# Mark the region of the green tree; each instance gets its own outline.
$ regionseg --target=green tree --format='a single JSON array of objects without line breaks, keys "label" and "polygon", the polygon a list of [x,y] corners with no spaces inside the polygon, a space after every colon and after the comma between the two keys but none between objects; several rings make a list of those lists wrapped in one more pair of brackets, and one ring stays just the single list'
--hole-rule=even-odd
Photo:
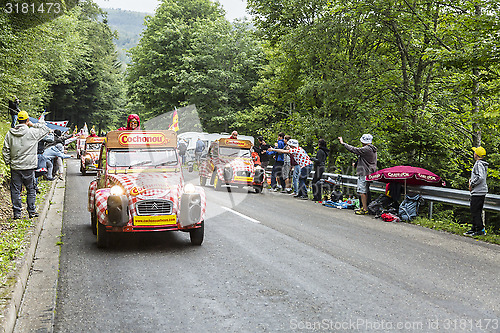
[{"label": "green tree", "polygon": [[183,56],[193,48],[193,36],[196,32],[196,28],[202,28],[198,22],[205,21],[214,21],[223,17],[223,12],[219,5],[208,0],[165,0],[159,7],[153,17],[147,17],[145,23],[146,27],[138,46],[130,50],[131,63],[128,69],[127,81],[129,94],[129,104],[135,108],[142,107],[139,112],[147,118],[150,118],[173,109],[185,101],[185,97],[181,89],[174,89],[178,84],[180,71],[184,63]]}]

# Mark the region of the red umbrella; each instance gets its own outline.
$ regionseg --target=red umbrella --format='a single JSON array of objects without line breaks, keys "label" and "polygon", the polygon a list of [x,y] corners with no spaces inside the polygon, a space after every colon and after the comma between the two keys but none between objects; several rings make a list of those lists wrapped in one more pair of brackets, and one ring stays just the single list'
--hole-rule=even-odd
[{"label": "red umbrella", "polygon": [[412,186],[420,185],[445,186],[445,182],[437,175],[425,169],[416,167],[406,166],[395,166],[390,168],[382,169],[365,177],[367,181],[379,181],[388,183],[393,181],[403,183],[405,184],[405,192],[406,190],[406,185],[414,185]]}]

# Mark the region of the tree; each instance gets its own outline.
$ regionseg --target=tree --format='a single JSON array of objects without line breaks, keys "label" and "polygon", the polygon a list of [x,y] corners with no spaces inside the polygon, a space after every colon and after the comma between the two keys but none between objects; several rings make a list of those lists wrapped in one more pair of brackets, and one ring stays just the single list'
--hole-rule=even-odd
[{"label": "tree", "polygon": [[222,18],[223,14],[219,5],[208,0],[165,0],[157,10],[155,16],[146,18],[146,28],[138,46],[132,49],[130,53],[132,59],[128,70],[127,81],[130,99],[130,105],[143,106],[142,113],[147,119],[173,109],[185,100],[184,94],[178,89],[174,89],[178,84],[179,76],[183,63],[183,56],[193,48],[193,37],[196,33],[196,28],[202,28],[199,23],[203,21],[211,22]]}]

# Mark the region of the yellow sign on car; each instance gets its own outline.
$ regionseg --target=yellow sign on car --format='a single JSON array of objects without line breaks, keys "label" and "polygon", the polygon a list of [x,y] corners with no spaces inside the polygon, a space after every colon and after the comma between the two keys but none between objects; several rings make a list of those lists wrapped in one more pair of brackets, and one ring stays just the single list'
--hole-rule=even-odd
[{"label": "yellow sign on car", "polygon": [[176,215],[163,215],[159,216],[134,216],[134,225],[137,226],[153,226],[170,225],[174,225],[177,223],[176,220]]}]

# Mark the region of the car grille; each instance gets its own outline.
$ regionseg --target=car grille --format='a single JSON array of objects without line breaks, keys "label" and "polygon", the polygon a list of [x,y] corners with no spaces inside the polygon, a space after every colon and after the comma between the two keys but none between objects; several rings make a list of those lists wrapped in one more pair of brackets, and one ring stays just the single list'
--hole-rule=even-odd
[{"label": "car grille", "polygon": [[136,203],[136,209],[137,215],[168,215],[172,214],[173,202],[169,200],[144,200]]},{"label": "car grille", "polygon": [[249,177],[251,176],[251,172],[249,171],[238,171],[237,174],[237,176],[244,177]]}]

